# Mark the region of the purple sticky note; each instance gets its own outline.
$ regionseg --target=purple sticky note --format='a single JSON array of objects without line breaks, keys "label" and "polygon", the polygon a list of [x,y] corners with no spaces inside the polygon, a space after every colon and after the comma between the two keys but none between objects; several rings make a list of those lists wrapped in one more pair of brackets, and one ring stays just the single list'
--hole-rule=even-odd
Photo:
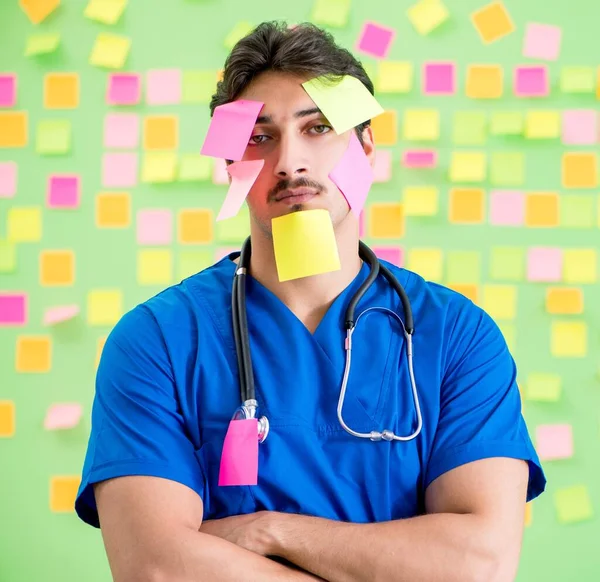
[{"label": "purple sticky note", "polygon": [[455,93],[456,86],[455,71],[455,64],[450,62],[432,62],[423,64],[423,85],[422,89],[424,94],[429,95],[451,95]]},{"label": "purple sticky note", "polygon": [[357,51],[361,52],[373,57],[382,59],[387,57],[390,48],[396,34],[396,30],[371,21],[364,22],[356,47]]},{"label": "purple sticky note", "polygon": [[547,65],[537,65],[535,66],[519,66],[514,69],[514,94],[518,97],[545,97],[549,95],[549,79]]},{"label": "purple sticky note", "polygon": [[0,74],[0,108],[8,108],[12,107],[16,104],[17,88],[17,78],[15,74]]},{"label": "purple sticky note", "polygon": [[139,142],[140,124],[139,115],[132,113],[110,113],[105,116],[104,123],[104,147],[108,148],[123,149],[134,149],[138,147]]},{"label": "purple sticky note", "polygon": [[372,247],[373,251],[378,258],[389,262],[399,267],[402,267],[404,259],[404,252],[402,248],[397,246],[391,247],[380,246],[378,247]]},{"label": "purple sticky note", "polygon": [[524,224],[525,212],[525,198],[523,192],[515,191],[508,191],[494,190],[490,192],[490,207],[489,218],[490,224],[497,226],[521,226]]},{"label": "purple sticky note", "polygon": [[527,280],[539,282],[560,282],[562,277],[563,263],[562,251],[560,248],[542,247],[533,247],[528,249],[527,258]]},{"label": "purple sticky note", "polygon": [[132,187],[136,185],[138,181],[138,154],[133,152],[107,153],[103,154],[102,169],[102,186],[111,188]]},{"label": "purple sticky note", "polygon": [[581,109],[579,110],[566,110],[563,112],[562,125],[562,139],[563,143],[571,145],[592,145],[597,143],[598,139],[598,116],[597,112],[591,109]]},{"label": "purple sticky note", "polygon": [[389,150],[384,150],[380,149],[375,151],[375,160],[373,170],[374,182],[381,183],[390,181],[392,176],[392,152]]},{"label": "purple sticky note", "polygon": [[28,297],[26,293],[10,293],[2,292],[0,295],[0,326],[24,326],[27,322],[27,301]]},{"label": "purple sticky note", "polygon": [[48,410],[44,422],[44,427],[46,430],[69,429],[75,427],[79,422],[82,415],[82,405],[78,403],[64,403],[60,404],[53,404]]},{"label": "purple sticky note", "polygon": [[358,218],[364,206],[368,194],[374,179],[373,170],[361,144],[360,143],[354,130],[350,134],[349,144],[342,157],[329,174],[329,178],[335,183],[346,199],[351,209]]},{"label": "purple sticky note", "polygon": [[551,61],[557,60],[560,53],[562,33],[562,29],[556,26],[537,23],[529,23],[526,29],[523,50],[523,55],[528,58],[539,59]]},{"label": "purple sticky note", "polygon": [[113,105],[134,105],[139,103],[141,99],[141,78],[139,74],[135,73],[110,73],[108,77],[108,85],[106,99],[108,104]]},{"label": "purple sticky note", "polygon": [[226,196],[216,220],[219,221],[234,217],[238,213],[264,165],[264,159],[234,162],[227,167],[227,171],[232,179]]},{"label": "purple sticky note", "polygon": [[536,450],[539,456],[540,460],[545,461],[569,458],[573,456],[573,443],[572,426],[568,424],[556,424],[552,425],[540,425],[536,427]]},{"label": "purple sticky note", "polygon": [[218,486],[245,485],[256,485],[258,481],[258,419],[231,420],[224,442],[220,466]]},{"label": "purple sticky note", "polygon": [[147,71],[146,82],[146,102],[150,105],[154,105],[177,104],[181,102],[182,92],[182,74],[180,69],[156,69]]},{"label": "purple sticky note", "polygon": [[17,166],[16,162],[9,161],[5,162],[0,162],[0,198],[9,198],[15,196],[17,189]]},{"label": "purple sticky note", "polygon": [[49,308],[45,310],[43,318],[43,325],[46,326],[54,325],[74,318],[80,313],[80,307],[74,303],[70,305],[58,306]]},{"label": "purple sticky note", "polygon": [[144,209],[137,212],[137,243],[144,245],[166,245],[172,243],[173,233],[173,218],[171,209]]},{"label": "purple sticky note", "polygon": [[47,206],[50,208],[78,208],[80,201],[80,177],[77,175],[53,175],[48,178],[47,193]]},{"label": "purple sticky note", "polygon": [[212,118],[200,154],[228,160],[238,161],[242,159],[259,113],[263,106],[263,102],[241,99],[216,107]]},{"label": "purple sticky note", "polygon": [[403,165],[408,168],[435,168],[437,164],[437,152],[433,150],[408,150],[403,153],[402,160]]}]

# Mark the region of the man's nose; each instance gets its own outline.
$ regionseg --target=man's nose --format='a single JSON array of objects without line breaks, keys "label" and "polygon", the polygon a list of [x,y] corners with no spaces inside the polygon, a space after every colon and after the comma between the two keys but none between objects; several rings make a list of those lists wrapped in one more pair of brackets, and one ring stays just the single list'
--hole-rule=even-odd
[{"label": "man's nose", "polygon": [[291,135],[282,135],[278,145],[279,148],[277,161],[274,168],[276,176],[280,179],[292,179],[297,176],[307,174],[310,170],[308,162],[306,149],[297,136]]}]

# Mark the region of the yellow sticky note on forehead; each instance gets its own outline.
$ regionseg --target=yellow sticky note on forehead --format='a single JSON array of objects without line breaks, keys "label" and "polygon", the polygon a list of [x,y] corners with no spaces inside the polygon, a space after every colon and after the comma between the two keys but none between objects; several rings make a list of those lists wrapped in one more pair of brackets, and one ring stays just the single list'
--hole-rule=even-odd
[{"label": "yellow sticky note on forehead", "polygon": [[341,266],[331,218],[328,211],[324,209],[316,209],[292,213],[272,219],[272,229],[276,264],[279,278],[281,282],[324,273],[339,270]]},{"label": "yellow sticky note on forehead", "polygon": [[341,81],[328,79],[323,76],[315,78],[303,83],[303,87],[332,125],[336,133],[340,134],[384,112],[383,108],[360,80],[346,74]]}]

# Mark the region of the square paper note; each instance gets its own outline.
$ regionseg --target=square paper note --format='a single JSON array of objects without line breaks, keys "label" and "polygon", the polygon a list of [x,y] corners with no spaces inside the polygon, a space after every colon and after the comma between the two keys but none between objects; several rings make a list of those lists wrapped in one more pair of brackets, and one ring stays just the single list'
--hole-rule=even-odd
[{"label": "square paper note", "polygon": [[372,22],[365,22],[356,46],[356,50],[363,53],[376,58],[386,58],[396,33],[394,29]]},{"label": "square paper note", "polygon": [[554,61],[558,58],[560,51],[562,32],[561,27],[536,23],[528,23],[526,30],[523,51],[523,55],[528,58]]}]

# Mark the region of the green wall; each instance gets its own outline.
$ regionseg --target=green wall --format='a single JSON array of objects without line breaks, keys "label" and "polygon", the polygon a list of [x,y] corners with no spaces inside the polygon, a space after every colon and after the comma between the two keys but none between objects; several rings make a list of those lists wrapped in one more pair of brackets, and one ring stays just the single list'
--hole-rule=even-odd
[{"label": "green wall", "polygon": [[[7,214],[12,207],[35,206],[42,210],[42,240],[15,244],[16,268],[0,272],[0,292],[25,291],[29,294],[29,315],[26,327],[0,327],[0,401],[15,402],[16,430],[13,437],[0,439],[0,582],[107,581],[110,577],[99,531],[83,525],[72,512],[50,512],[49,489],[52,475],[79,476],[87,443],[98,344],[110,330],[110,325],[90,325],[86,314],[89,290],[121,289],[124,311],[210,262],[221,249],[236,245],[245,227],[215,227],[214,236],[207,244],[184,245],[177,242],[176,212],[188,208],[206,208],[216,215],[226,187],[209,181],[138,185],[131,189],[131,226],[118,229],[98,229],[95,223],[96,196],[102,191],[101,170],[103,118],[112,109],[104,102],[108,71],[87,64],[96,34],[106,30],[131,37],[132,48],[124,69],[141,73],[160,68],[218,71],[228,53],[223,40],[239,21],[254,23],[279,18],[294,22],[311,19],[312,2],[185,0],[131,2],[119,23],[111,27],[84,19],[85,0],[64,0],[56,13],[35,28],[12,0],[0,1],[0,73],[18,73],[18,101],[15,109],[29,112],[29,142],[26,148],[0,149],[0,161],[15,161],[19,167],[18,190],[14,198],[0,198],[0,241],[7,237]],[[573,458],[544,462],[548,480],[547,492],[532,504],[532,523],[525,530],[519,581],[594,581],[600,579],[600,522],[593,517],[576,523],[560,523],[555,505],[556,491],[578,485],[586,485],[593,509],[600,510],[600,288],[597,281],[579,284],[585,299],[583,315],[553,316],[545,312],[546,283],[528,282],[517,265],[515,279],[491,278],[490,269],[493,248],[511,246],[526,250],[535,246],[596,249],[600,246],[599,216],[595,215],[588,228],[572,228],[563,214],[558,228],[499,227],[488,224],[456,225],[448,221],[449,163],[454,150],[525,152],[526,173],[523,185],[507,188],[482,181],[487,200],[492,188],[559,192],[561,201],[576,194],[593,195],[593,212],[598,213],[598,189],[577,192],[561,186],[561,155],[566,150],[594,151],[597,146],[565,146],[559,137],[537,141],[486,135],[483,145],[462,146],[452,143],[453,112],[544,109],[559,110],[597,107],[596,93],[566,94],[558,84],[562,68],[567,65],[596,66],[600,5],[593,1],[506,0],[517,30],[498,42],[483,46],[468,17],[484,0],[445,0],[452,17],[429,36],[418,35],[404,14],[408,2],[354,1],[347,25],[332,30],[340,44],[352,49],[365,19],[395,27],[397,34],[387,59],[413,62],[416,76],[410,93],[377,96],[384,108],[398,110],[399,141],[387,148],[393,153],[393,179],[373,185],[370,202],[402,202],[404,186],[429,185],[439,188],[439,211],[432,217],[407,217],[402,239],[379,240],[366,233],[367,244],[403,247],[408,255],[416,249],[439,249],[442,253],[441,283],[451,284],[448,266],[454,251],[479,252],[481,274],[470,273],[481,295],[487,284],[513,285],[517,293],[516,317],[498,318],[517,361],[521,388],[526,393],[530,373],[556,373],[562,380],[562,395],[554,402],[524,401],[524,413],[533,437],[541,424],[572,424],[574,444]],[[516,99],[512,93],[512,69],[530,61],[521,54],[525,26],[530,21],[563,26],[561,59],[548,63],[552,84],[550,97],[539,100]],[[164,282],[148,285],[137,282],[138,252],[135,225],[138,209],[163,207],[174,211],[174,242],[161,248],[168,251],[172,271]],[[209,121],[207,102],[152,106],[142,103],[127,110],[143,116],[160,113],[176,114],[180,121],[178,155],[198,153]],[[472,63],[497,63],[504,67],[504,96],[494,101],[469,100],[464,94],[465,68]],[[59,111],[43,109],[43,77],[47,72],[78,72],[82,87],[79,108]],[[441,111],[441,139],[430,144],[407,143],[401,136],[403,109],[427,107]],[[48,373],[17,373],[15,366],[17,336],[42,335],[52,339],[52,365]],[[550,351],[550,329],[555,320],[587,323],[587,355],[574,358],[553,358]],[[430,60],[453,60],[458,68],[458,90],[454,96],[423,96],[420,87],[420,64]],[[49,249],[72,249],[75,254],[75,283],[65,287],[42,286],[39,275],[39,252]],[[45,204],[45,184],[50,173],[80,173],[82,182],[81,203],[76,210],[48,209]],[[72,120],[72,151],[66,156],[45,156],[36,152],[36,127],[42,119]],[[42,425],[47,408],[55,402],[81,402],[85,414],[76,429],[47,432]],[[61,45],[56,53],[33,59],[24,57],[25,38],[36,31],[61,32]],[[404,149],[423,146],[437,149],[440,161],[436,170],[404,170],[398,162]],[[79,303],[81,316],[52,328],[42,326],[43,311],[53,305]],[[363,61],[376,71],[376,60],[364,55]],[[412,263],[427,275],[432,265]]]}]

